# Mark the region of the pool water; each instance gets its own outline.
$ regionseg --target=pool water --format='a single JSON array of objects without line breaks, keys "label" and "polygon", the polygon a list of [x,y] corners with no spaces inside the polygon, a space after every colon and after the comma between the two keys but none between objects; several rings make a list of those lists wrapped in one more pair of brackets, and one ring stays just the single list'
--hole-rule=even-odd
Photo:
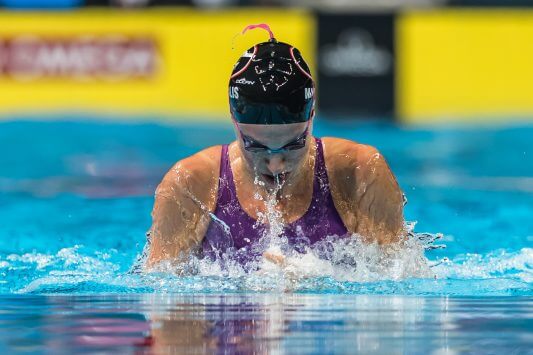
[{"label": "pool water", "polygon": [[[350,269],[321,264],[310,256],[296,260],[291,275],[273,269],[263,274],[246,275],[238,270],[226,271],[194,261],[195,272],[179,276],[166,270],[147,274],[132,272],[145,246],[145,233],[149,227],[154,190],[165,171],[176,161],[207,146],[228,142],[234,138],[230,124],[169,124],[74,121],[15,121],[0,122],[0,289],[0,349],[36,352],[71,352],[78,348],[137,351],[190,349],[194,352],[260,353],[269,351],[330,353],[359,351],[365,353],[457,353],[484,348],[487,352],[502,353],[504,349],[525,353],[533,346],[533,306],[533,126],[416,128],[403,128],[387,123],[371,124],[317,121],[314,133],[318,136],[339,136],[376,146],[385,156],[409,201],[405,208],[406,220],[416,222],[412,244],[383,265],[382,255],[373,246],[347,245],[338,248],[357,255],[357,267]],[[431,249],[417,241],[423,231],[446,249]],[[168,335],[188,330],[183,339]]]},{"label": "pool water", "polygon": [[305,354],[361,353],[366,354],[448,354],[471,353],[498,354],[531,354],[532,300],[521,297],[445,298],[360,295],[253,294],[183,294],[167,295],[157,294],[131,295],[58,296],[5,296],[1,301],[0,327],[9,331],[0,332],[0,344],[12,351],[36,353],[46,349],[49,353],[70,354],[79,352],[88,353],[153,353],[264,354],[268,353]]}]

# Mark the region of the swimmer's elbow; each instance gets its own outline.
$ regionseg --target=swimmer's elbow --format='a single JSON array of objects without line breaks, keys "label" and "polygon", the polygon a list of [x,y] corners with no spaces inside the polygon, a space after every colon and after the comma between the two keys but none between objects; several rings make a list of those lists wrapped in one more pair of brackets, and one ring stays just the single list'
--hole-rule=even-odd
[{"label": "swimmer's elbow", "polygon": [[380,244],[389,244],[401,241],[405,237],[403,210],[403,195],[398,184],[394,176],[382,158],[377,158],[386,165],[381,165],[379,169],[371,178],[367,179],[367,188],[363,193],[359,194],[359,201],[360,221],[365,221],[363,228],[372,241],[376,241]]},{"label": "swimmer's elbow", "polygon": [[380,244],[389,244],[401,241],[405,236],[403,209],[403,201],[402,194],[397,185],[395,189],[383,189],[379,194],[380,203],[376,203],[376,210],[372,211],[372,215],[374,216],[374,222],[377,227],[378,235],[379,235],[378,242]]},{"label": "swimmer's elbow", "polygon": [[385,245],[394,244],[405,240],[406,232],[403,226],[403,216],[391,227],[393,228],[387,227],[383,228],[378,235],[377,242],[381,245]]},{"label": "swimmer's elbow", "polygon": [[144,262],[144,271],[148,271],[151,269],[163,259],[162,252],[160,247],[161,241],[154,237],[154,234],[151,229],[147,234],[147,249],[146,258]]},{"label": "swimmer's elbow", "polygon": [[405,239],[406,233],[403,225],[403,216],[399,215],[391,216],[389,217],[392,219],[386,220],[379,216],[373,216],[369,218],[361,217],[358,227],[357,234],[361,236],[364,241],[370,243],[376,243],[380,245],[387,245],[400,242]]}]

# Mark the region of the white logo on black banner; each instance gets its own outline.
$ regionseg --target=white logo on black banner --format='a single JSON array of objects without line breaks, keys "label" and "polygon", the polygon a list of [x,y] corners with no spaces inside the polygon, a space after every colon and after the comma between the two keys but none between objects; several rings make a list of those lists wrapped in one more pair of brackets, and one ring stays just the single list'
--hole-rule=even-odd
[{"label": "white logo on black banner", "polygon": [[321,70],[326,74],[332,76],[350,75],[351,76],[379,76],[388,74],[391,70],[392,66],[392,54],[386,49],[375,45],[372,35],[368,31],[360,29],[350,29],[343,32],[339,35],[337,43],[325,45],[321,49],[320,57],[321,61]]}]

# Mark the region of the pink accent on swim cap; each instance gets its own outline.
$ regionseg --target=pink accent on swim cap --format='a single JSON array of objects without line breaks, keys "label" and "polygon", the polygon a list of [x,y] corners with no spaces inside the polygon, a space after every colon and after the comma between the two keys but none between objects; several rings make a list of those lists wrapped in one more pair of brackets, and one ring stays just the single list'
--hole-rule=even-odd
[{"label": "pink accent on swim cap", "polygon": [[262,23],[263,24],[249,25],[247,26],[243,29],[242,34],[244,35],[246,31],[251,30],[256,28],[260,28],[265,30],[269,33],[270,39],[274,39],[274,35],[269,26],[268,24]]}]

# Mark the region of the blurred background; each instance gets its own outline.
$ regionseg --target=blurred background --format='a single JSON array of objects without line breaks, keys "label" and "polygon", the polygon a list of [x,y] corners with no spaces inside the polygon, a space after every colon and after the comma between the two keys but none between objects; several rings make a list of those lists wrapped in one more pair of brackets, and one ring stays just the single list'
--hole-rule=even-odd
[{"label": "blurred background", "polygon": [[243,36],[237,35],[247,24],[264,22],[269,23],[277,37],[298,47],[312,68],[317,82],[320,118],[333,119],[393,120],[408,124],[463,122],[470,123],[531,121],[533,112],[533,0],[197,0],[0,0],[0,118],[26,116],[56,118],[58,114],[96,118],[106,118],[223,121],[228,123],[227,82],[233,65],[242,52],[257,42],[267,40],[266,32],[255,30]]}]

